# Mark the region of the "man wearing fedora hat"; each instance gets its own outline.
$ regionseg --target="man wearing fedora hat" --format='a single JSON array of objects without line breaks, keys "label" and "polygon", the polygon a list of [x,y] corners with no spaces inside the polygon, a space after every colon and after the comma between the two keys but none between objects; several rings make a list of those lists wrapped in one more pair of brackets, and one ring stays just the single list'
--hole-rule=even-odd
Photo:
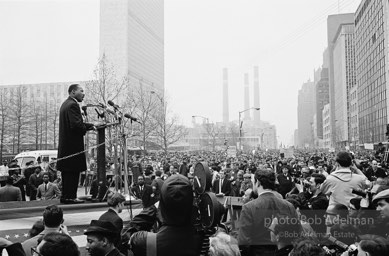
[{"label": "man wearing fedora hat", "polygon": [[91,256],[125,256],[114,246],[120,237],[120,233],[117,229],[112,223],[108,221],[98,220],[92,220],[87,230],[84,234],[87,235],[87,242],[86,249]]}]

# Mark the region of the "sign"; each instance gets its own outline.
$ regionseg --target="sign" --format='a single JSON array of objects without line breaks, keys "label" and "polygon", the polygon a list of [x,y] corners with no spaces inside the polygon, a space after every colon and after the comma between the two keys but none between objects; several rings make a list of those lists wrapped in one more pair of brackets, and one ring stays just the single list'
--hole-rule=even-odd
[{"label": "sign", "polygon": [[292,148],[286,148],[288,149],[283,148],[281,150],[280,148],[280,153],[284,153],[284,157],[287,158],[294,158],[294,149]]},{"label": "sign", "polygon": [[227,156],[230,157],[236,157],[237,151],[236,147],[230,146],[227,150]]},{"label": "sign", "polygon": [[364,146],[365,149],[372,150],[374,149],[374,144],[370,143],[365,143]]}]

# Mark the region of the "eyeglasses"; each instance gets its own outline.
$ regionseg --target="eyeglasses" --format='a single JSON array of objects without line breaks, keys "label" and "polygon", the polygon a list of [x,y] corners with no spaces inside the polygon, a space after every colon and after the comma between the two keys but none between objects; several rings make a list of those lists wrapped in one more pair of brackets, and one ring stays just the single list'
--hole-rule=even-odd
[{"label": "eyeglasses", "polygon": [[31,255],[34,255],[43,256],[43,255],[39,253],[36,249],[38,248],[36,247],[31,247]]}]

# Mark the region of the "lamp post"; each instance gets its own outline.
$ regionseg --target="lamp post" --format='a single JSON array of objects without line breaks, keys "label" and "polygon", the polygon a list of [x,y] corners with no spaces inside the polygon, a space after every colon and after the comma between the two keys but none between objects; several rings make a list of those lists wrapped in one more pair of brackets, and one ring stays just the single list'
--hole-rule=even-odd
[{"label": "lamp post", "polygon": [[[192,118],[196,118],[197,117],[202,118],[206,121],[206,125],[209,125],[209,119],[206,117],[198,115],[193,115]],[[207,146],[209,146],[209,135],[207,130],[208,137],[207,140]]]},{"label": "lamp post", "polygon": [[239,150],[242,150],[242,145],[241,141],[242,133],[242,127],[243,123],[241,123],[241,114],[252,109],[254,109],[258,111],[259,109],[260,111],[260,108],[253,107],[240,111],[239,112]]}]

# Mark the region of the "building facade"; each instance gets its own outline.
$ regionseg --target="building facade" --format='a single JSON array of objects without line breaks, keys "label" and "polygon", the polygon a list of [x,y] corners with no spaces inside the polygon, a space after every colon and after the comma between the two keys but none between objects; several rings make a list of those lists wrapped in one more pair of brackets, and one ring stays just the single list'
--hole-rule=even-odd
[{"label": "building facade", "polygon": [[298,97],[298,128],[299,134],[298,136],[299,140],[298,147],[313,147],[314,145],[313,131],[312,129],[313,117],[315,113],[314,96],[314,84],[312,81],[308,81],[303,84],[301,89],[299,90]]},{"label": "building facade", "polygon": [[331,130],[331,114],[330,105],[329,103],[324,106],[322,111],[323,123],[323,147],[328,149],[332,147],[331,136],[332,135]]},{"label": "building facade", "polygon": [[387,1],[373,0],[362,0],[355,14],[355,45],[356,67],[356,78],[358,106],[358,138],[360,144],[371,143],[378,143],[386,140],[385,134],[388,121],[388,101],[387,97],[388,85],[386,74],[388,74],[388,34],[388,5]]},{"label": "building facade", "polygon": [[150,0],[146,1],[140,0],[100,0],[100,57],[104,55],[109,65],[112,66],[116,76],[119,80],[124,79],[128,79],[129,85],[140,85],[150,87],[150,90],[157,90],[162,94],[164,90],[164,0]]},{"label": "building facade", "polygon": [[349,24],[341,24],[339,27],[338,32],[335,36],[333,43],[333,55],[334,57],[333,62],[334,70],[333,74],[334,80],[334,90],[335,94],[333,99],[335,108],[334,113],[335,117],[335,130],[333,134],[335,137],[335,147],[342,148],[350,146],[349,142],[351,138],[351,130],[350,125],[351,115],[350,108],[351,88],[356,88],[355,67],[354,42],[354,23]]}]

